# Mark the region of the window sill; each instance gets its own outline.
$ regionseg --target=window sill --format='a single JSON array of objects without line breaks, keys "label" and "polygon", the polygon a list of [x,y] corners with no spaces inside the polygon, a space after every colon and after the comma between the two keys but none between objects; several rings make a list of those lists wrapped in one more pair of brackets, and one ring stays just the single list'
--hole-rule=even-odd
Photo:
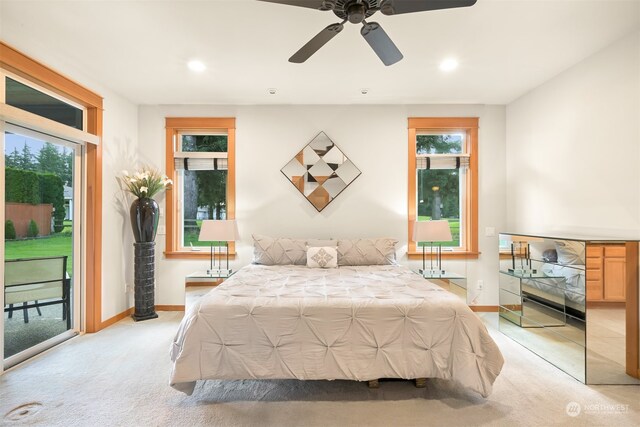
[{"label": "window sill", "polygon": [[[206,251],[163,251],[164,254],[167,259],[211,259],[211,255],[210,251]],[[214,253],[213,257],[216,259],[226,259],[226,253],[218,254]],[[236,259],[236,252],[229,252],[229,259]]]},{"label": "window sill", "polygon": [[[441,257],[443,259],[478,259],[481,252],[461,251],[457,251],[455,252],[442,252]],[[407,255],[410,260],[418,259],[422,260],[423,255],[422,250],[418,252],[408,252]],[[431,252],[425,252],[425,259],[430,259],[431,255]],[[437,253],[433,253],[435,259]]]}]

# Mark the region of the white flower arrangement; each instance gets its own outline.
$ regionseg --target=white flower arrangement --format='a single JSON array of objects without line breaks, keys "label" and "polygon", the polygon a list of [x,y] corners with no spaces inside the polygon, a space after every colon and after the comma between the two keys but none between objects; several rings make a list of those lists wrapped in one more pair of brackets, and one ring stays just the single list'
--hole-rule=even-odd
[{"label": "white flower arrangement", "polygon": [[131,175],[125,170],[123,170],[121,179],[125,184],[129,192],[139,198],[150,198],[162,191],[163,191],[173,184],[173,181],[156,169],[145,166],[141,168],[141,170]]}]

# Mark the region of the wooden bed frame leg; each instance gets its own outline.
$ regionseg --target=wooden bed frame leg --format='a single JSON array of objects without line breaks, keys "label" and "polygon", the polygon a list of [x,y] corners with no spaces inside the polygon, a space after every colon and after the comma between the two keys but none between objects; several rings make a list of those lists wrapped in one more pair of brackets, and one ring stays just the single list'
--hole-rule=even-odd
[{"label": "wooden bed frame leg", "polygon": [[426,388],[427,383],[427,379],[425,378],[416,378],[415,380],[415,384],[416,388]]},{"label": "wooden bed frame leg", "polygon": [[368,387],[371,389],[378,389],[379,387],[379,380],[377,379],[373,380],[369,380],[368,383]]}]

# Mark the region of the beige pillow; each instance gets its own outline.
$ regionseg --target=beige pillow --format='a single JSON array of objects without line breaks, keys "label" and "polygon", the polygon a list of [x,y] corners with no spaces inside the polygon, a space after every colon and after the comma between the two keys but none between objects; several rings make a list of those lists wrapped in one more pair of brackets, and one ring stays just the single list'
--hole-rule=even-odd
[{"label": "beige pillow", "polygon": [[585,245],[583,242],[566,240],[556,240],[555,243],[557,254],[557,263],[565,265],[585,265]]},{"label": "beige pillow", "polygon": [[265,265],[306,265],[307,261],[306,240],[285,238],[277,238],[260,235],[253,235],[254,245],[254,256],[253,263]]},{"label": "beige pillow", "polygon": [[337,251],[336,247],[327,246],[325,247],[309,247],[307,250],[307,267],[316,268],[337,268]]},{"label": "beige pillow", "polygon": [[395,244],[399,241],[389,238],[379,238],[375,239],[338,239],[338,265],[343,266],[376,265],[381,265],[394,264],[395,258]]},{"label": "beige pillow", "polygon": [[310,247],[337,247],[337,240],[317,239],[308,239],[307,242],[307,246]]}]

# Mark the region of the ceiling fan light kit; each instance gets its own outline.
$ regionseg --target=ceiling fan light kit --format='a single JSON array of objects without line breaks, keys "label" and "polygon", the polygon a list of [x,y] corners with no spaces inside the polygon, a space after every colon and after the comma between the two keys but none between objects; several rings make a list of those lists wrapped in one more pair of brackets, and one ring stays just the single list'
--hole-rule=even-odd
[{"label": "ceiling fan light kit", "polygon": [[378,22],[367,22],[366,19],[379,11],[388,16],[426,11],[473,6],[478,0],[258,0],[265,2],[316,9],[322,11],[332,11],[342,22],[329,25],[314,37],[292,56],[289,61],[295,63],[303,63],[334,37],[343,30],[345,23],[362,24],[361,34],[377,55],[386,66],[392,65],[404,58],[402,54]]}]

